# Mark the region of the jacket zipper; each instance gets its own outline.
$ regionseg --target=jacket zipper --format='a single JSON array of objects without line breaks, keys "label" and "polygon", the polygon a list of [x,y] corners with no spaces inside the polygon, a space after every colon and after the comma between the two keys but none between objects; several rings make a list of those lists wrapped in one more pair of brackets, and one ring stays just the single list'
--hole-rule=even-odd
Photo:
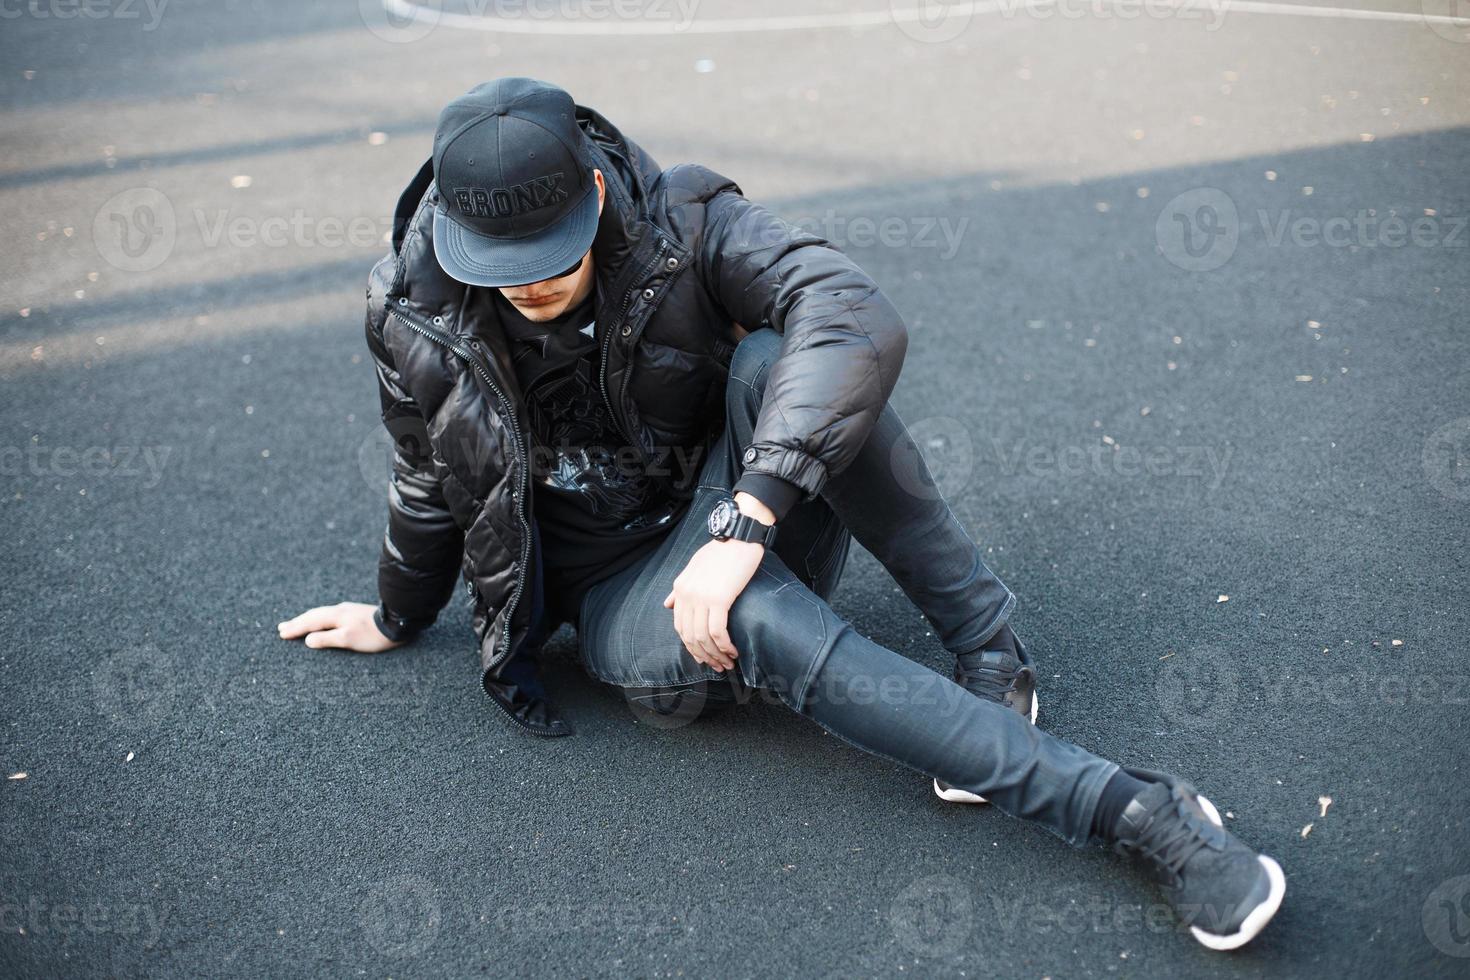
[{"label": "jacket zipper", "polygon": [[517,459],[521,464],[522,483],[517,499],[517,514],[523,530],[522,557],[516,587],[507,607],[502,646],[487,668],[496,667],[509,656],[513,616],[524,587],[528,569],[531,528],[523,510],[528,493],[528,469],[518,421],[513,405],[473,353],[464,349],[445,333],[420,325],[401,312],[393,309],[392,315],[396,316],[412,330],[449,350],[466,362],[506,406],[510,414],[511,426],[515,436]]}]

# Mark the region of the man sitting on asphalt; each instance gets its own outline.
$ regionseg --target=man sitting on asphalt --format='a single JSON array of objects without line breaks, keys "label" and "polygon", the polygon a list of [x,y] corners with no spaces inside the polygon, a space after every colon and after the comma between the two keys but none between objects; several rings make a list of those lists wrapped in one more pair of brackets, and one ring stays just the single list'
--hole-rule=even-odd
[{"label": "man sitting on asphalt", "polygon": [[[1015,601],[938,491],[908,430],[889,403],[907,350],[907,327],[873,280],[832,244],[782,221],[721,175],[695,164],[664,169],[602,116],[546,82],[505,77],[477,86],[442,111],[431,156],[400,199],[390,251],[370,273],[366,330],[394,448],[387,527],[379,563],[379,603],[321,606],[280,625],[280,635],[316,647],[379,653],[407,642],[435,620],[462,573],[472,603],[485,691],[516,723],[539,736],[571,734],[537,676],[536,651],[563,622],[576,624],[581,665],[649,710],[677,718],[763,690],[850,744],[928,774],[942,799],[985,803],[1040,824],[1076,847],[1100,841],[1145,863],[1197,940],[1216,950],[1250,941],[1278,910],[1286,885],[1280,866],[1224,830],[1215,807],[1182,779],[1118,765],[1036,728],[1036,668],[1008,622]],[[863,636],[828,605],[854,538],[883,564],[955,658],[953,681]]]}]

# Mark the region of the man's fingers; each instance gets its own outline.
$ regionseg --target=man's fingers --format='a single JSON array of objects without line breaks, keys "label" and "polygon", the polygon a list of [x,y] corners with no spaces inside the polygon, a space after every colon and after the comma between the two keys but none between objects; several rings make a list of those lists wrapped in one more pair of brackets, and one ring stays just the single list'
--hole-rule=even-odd
[{"label": "man's fingers", "polygon": [[688,603],[682,602],[674,606],[675,631],[688,652],[698,663],[704,663],[700,653],[695,645],[690,642],[687,638],[686,622],[688,613]]},{"label": "man's fingers", "polygon": [[724,652],[710,634],[710,606],[697,605],[690,598],[675,602],[675,596],[672,591],[663,604],[673,607],[675,620],[675,629],[687,651],[696,662],[722,671],[733,668],[733,659]]},{"label": "man's fingers", "polygon": [[733,662],[721,651],[710,634],[711,606],[701,606],[696,612],[694,619],[696,640],[708,658],[712,666],[721,671],[728,669],[733,666]]},{"label": "man's fingers", "polygon": [[315,649],[338,648],[351,649],[344,629],[330,629],[310,633],[305,637],[305,646]]},{"label": "man's fingers", "polygon": [[728,629],[728,610],[720,607],[711,607],[709,621],[711,637],[720,651],[732,662],[739,655],[729,636]]},{"label": "man's fingers", "polygon": [[324,606],[311,609],[279,625],[279,631],[282,638],[294,639],[314,631],[334,628],[337,624],[337,606]]},{"label": "man's fingers", "polygon": [[699,609],[694,606],[692,600],[684,599],[675,606],[676,620],[676,630],[690,656],[700,664],[713,667],[718,665],[712,660],[709,652],[701,642],[698,629],[699,617]]},{"label": "man's fingers", "polygon": [[664,605],[673,610],[675,630],[685,648],[697,663],[706,664],[706,659],[699,645],[690,635],[691,609],[692,604],[688,599],[676,600],[677,584],[664,601]]},{"label": "man's fingers", "polygon": [[685,618],[685,642],[695,659],[712,667],[718,667],[718,662],[712,655],[712,651],[703,636],[708,628],[704,625],[706,618],[703,607],[693,607],[693,603],[680,603],[692,607],[687,610]]}]

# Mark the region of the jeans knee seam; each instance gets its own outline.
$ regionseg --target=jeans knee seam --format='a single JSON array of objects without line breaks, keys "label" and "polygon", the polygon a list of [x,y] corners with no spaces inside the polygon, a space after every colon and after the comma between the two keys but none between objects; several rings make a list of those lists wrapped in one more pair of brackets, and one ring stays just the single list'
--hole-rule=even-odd
[{"label": "jeans knee seam", "polygon": [[762,359],[758,368],[751,379],[747,380],[736,373],[729,374],[730,379],[738,382],[759,398],[762,394],[760,386],[763,377],[768,371],[771,363],[771,359]]},{"label": "jeans knee seam", "polygon": [[756,565],[756,573],[768,579],[777,584],[777,588],[773,590],[772,595],[777,594],[786,588],[797,583],[792,580],[783,580],[760,565]]},{"label": "jeans knee seam", "polygon": [[[825,664],[835,642],[835,636],[830,643],[826,618],[821,613],[821,607],[814,598],[799,590],[794,593],[816,611],[818,621],[821,626],[821,633],[817,647],[818,655],[814,657],[803,677],[798,689],[793,693],[799,710],[805,704],[816,675]],[[798,585],[802,583],[789,581],[777,589],[777,593],[792,585]],[[850,624],[842,623],[843,628],[851,629]]]}]

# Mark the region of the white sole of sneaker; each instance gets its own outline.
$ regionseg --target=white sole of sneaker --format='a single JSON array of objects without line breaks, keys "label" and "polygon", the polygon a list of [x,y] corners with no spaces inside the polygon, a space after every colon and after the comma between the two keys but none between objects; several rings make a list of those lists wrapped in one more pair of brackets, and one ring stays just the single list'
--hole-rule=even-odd
[{"label": "white sole of sneaker", "polygon": [[[1257,855],[1267,874],[1271,886],[1267,899],[1248,915],[1237,932],[1225,936],[1209,933],[1196,927],[1191,927],[1191,933],[1201,943],[1211,949],[1225,951],[1240,947],[1255,937],[1271,919],[1279,908],[1284,897],[1285,883],[1284,873],[1277,862],[1268,856]],[[1198,794],[1196,798],[1202,810],[1210,820],[1218,826],[1223,826],[1218,810],[1210,800]]]},{"label": "white sole of sneaker", "polygon": [[[934,792],[942,801],[958,803],[983,804],[989,803],[984,797],[955,787],[943,788],[938,779],[933,779]],[[1036,721],[1039,705],[1039,696],[1033,693],[1033,703],[1030,715],[1030,721],[1034,725]]]},{"label": "white sole of sneaker", "polygon": [[1266,871],[1270,884],[1270,889],[1266,900],[1249,913],[1236,933],[1225,935],[1217,935],[1192,926],[1191,933],[1202,944],[1210,949],[1224,951],[1232,950],[1244,945],[1256,936],[1276,914],[1282,902],[1286,888],[1284,873],[1276,861],[1265,855],[1258,855],[1258,859]]}]

